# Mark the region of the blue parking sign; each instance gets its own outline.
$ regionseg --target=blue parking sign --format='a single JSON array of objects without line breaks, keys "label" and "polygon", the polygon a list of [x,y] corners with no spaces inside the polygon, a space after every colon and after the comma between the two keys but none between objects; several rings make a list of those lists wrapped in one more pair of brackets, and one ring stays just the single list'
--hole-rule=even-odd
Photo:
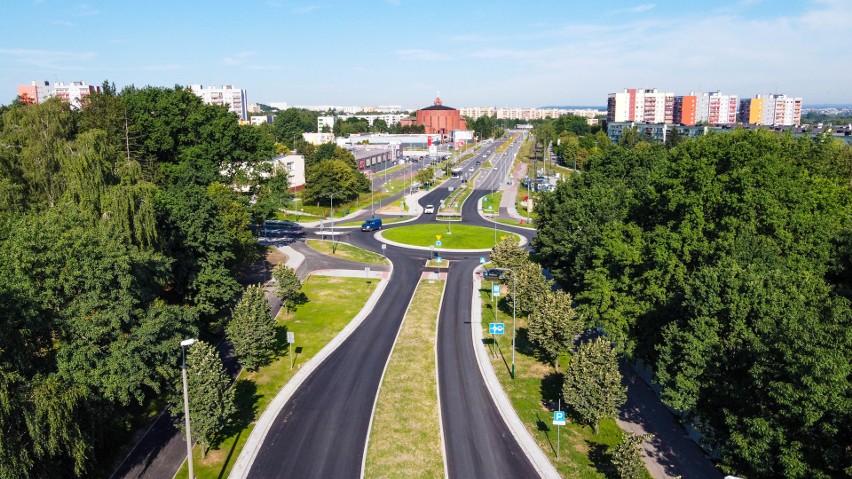
[{"label": "blue parking sign", "polygon": [[495,296],[499,296],[500,294],[500,285],[498,284],[496,284],[492,286],[492,294]]},{"label": "blue parking sign", "polygon": [[560,426],[564,426],[566,422],[565,417],[565,412],[563,411],[554,411],[553,416],[553,424],[556,425]]}]

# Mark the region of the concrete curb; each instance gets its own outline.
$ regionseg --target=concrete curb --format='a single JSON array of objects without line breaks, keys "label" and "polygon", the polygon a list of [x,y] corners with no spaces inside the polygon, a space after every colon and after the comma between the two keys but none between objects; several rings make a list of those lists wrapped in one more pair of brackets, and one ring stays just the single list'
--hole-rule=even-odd
[{"label": "concrete curb", "polygon": [[[483,342],[481,322],[481,299],[479,293],[481,281],[474,279],[474,288],[472,297],[471,316],[472,339],[478,365],[486,385],[496,406],[508,428],[541,478],[552,478],[557,479],[561,476],[524,426],[503,389],[488,359],[488,353]],[[482,268],[478,266],[477,271]]]},{"label": "concrete curb", "polygon": [[[283,408],[298,388],[313,372],[328,357],[355,331],[372,311],[383,293],[390,279],[383,279],[360,312],[324,347],[295,374],[282,388],[257,421],[230,473],[229,478],[238,479],[247,478],[252,465],[273,423]],[[392,261],[389,277],[393,271]]]}]

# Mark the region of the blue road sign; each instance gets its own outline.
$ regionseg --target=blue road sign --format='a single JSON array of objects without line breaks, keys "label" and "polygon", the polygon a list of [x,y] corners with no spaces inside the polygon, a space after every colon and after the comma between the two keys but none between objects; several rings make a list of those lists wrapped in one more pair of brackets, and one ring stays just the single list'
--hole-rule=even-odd
[{"label": "blue road sign", "polygon": [[565,412],[563,411],[554,411],[553,416],[553,424],[555,425],[564,426],[566,422],[565,417]]},{"label": "blue road sign", "polygon": [[442,261],[442,258],[439,256],[436,257],[436,262],[439,263],[443,262]]},{"label": "blue road sign", "polygon": [[486,261],[485,257],[480,257],[479,262],[481,263],[479,264],[484,264]]},{"label": "blue road sign", "polygon": [[440,240],[437,240],[435,243],[436,246],[439,247],[443,244],[442,243]]},{"label": "blue road sign", "polygon": [[500,334],[504,334],[504,323],[489,323],[489,330],[490,334],[495,335]]},{"label": "blue road sign", "polygon": [[496,284],[492,286],[492,294],[495,296],[499,296],[500,294],[500,285],[498,284]]}]

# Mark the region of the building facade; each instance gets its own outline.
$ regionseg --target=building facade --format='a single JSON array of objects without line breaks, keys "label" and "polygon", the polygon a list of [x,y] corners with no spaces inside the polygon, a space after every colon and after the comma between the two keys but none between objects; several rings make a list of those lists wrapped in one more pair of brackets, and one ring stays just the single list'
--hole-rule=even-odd
[{"label": "building facade", "polygon": [[449,135],[454,130],[465,130],[467,129],[465,120],[461,118],[461,114],[459,110],[443,105],[441,98],[436,98],[432,106],[417,110],[415,123],[419,125],[423,125],[427,134],[437,133],[442,135]]},{"label": "building facade", "polygon": [[674,119],[675,98],[673,93],[660,92],[656,89],[626,89],[622,92],[608,94],[607,109],[607,122],[634,122],[657,123],[672,123]]},{"label": "building facade", "polygon": [[305,159],[303,155],[293,154],[288,155],[282,155],[272,159],[273,169],[278,172],[285,172],[288,176],[288,188],[290,192],[296,192],[304,189],[306,184],[305,175]]},{"label": "building facade", "polygon": [[248,108],[246,90],[236,88],[232,85],[223,85],[221,88],[212,86],[205,87],[199,84],[194,84],[189,87],[193,93],[200,97],[205,104],[224,106],[230,111],[237,114],[242,121],[248,121]]},{"label": "building facade", "polygon": [[737,122],[737,114],[739,103],[737,95],[725,95],[718,91],[708,93],[708,123],[713,126],[719,125],[734,124]]},{"label": "building facade", "polygon": [[101,92],[100,86],[94,86],[81,81],[73,81],[68,83],[58,82],[52,85],[47,81],[34,81],[29,85],[18,85],[18,98],[25,103],[39,104],[53,97],[57,97],[67,102],[74,108],[80,108],[85,97],[91,94]]},{"label": "building facade", "polygon": [[696,124],[696,117],[697,97],[694,95],[674,96],[673,123],[686,126],[692,126]]}]

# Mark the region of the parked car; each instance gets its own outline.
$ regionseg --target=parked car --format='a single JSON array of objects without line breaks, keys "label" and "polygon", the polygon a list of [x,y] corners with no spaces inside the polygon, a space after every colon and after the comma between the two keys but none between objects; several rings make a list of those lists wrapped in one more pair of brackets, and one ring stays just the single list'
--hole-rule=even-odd
[{"label": "parked car", "polygon": [[369,231],[380,230],[382,227],[382,218],[372,218],[365,221],[361,226],[361,231]]},{"label": "parked car", "polygon": [[483,279],[496,281],[501,279],[503,274],[503,270],[492,268],[484,270],[482,275]]},{"label": "parked car", "polygon": [[424,209],[424,214],[434,214],[435,210],[434,205],[428,204]]}]

